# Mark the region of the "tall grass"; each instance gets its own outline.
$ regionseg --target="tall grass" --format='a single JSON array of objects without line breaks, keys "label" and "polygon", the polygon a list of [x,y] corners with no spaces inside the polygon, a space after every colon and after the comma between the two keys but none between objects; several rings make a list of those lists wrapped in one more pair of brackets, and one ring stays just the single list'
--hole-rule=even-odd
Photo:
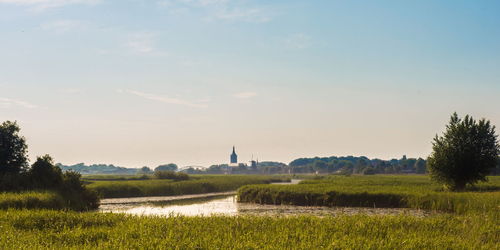
[{"label": "tall grass", "polygon": [[322,218],[305,216],[272,218],[274,217],[138,217],[115,214],[82,213],[45,211],[22,211],[11,210],[0,213],[0,249],[96,249],[274,249],[498,249],[500,236],[499,221],[491,218],[489,214],[481,215],[460,216],[445,214],[424,218],[409,216],[343,216]]},{"label": "tall grass", "polygon": [[193,176],[190,180],[182,181],[177,181],[162,179],[141,180],[111,181],[95,181],[87,185],[89,189],[94,190],[103,198],[119,198],[130,197],[153,196],[159,196],[180,195],[232,191],[244,185],[253,184],[263,184],[278,181],[284,181],[290,179],[279,178],[267,176],[242,176],[233,175],[227,176],[220,175],[216,176]]},{"label": "tall grass", "polygon": [[60,209],[65,208],[65,202],[61,195],[55,192],[47,191],[42,191],[38,192],[34,191],[28,191],[30,192],[6,193],[0,193],[0,209],[8,209],[12,208],[21,209]]},{"label": "tall grass", "polygon": [[490,177],[490,183],[480,185],[467,192],[445,192],[440,186],[433,183],[426,176],[353,176],[349,177],[339,176],[333,176],[325,179],[304,181],[297,185],[286,186],[268,185],[254,185],[242,187],[238,191],[239,200],[243,202],[253,202],[263,204],[285,204],[309,206],[345,206],[368,207],[401,207],[436,210],[449,212],[464,213],[468,211],[476,211],[481,212],[494,211],[500,212],[500,177]]}]

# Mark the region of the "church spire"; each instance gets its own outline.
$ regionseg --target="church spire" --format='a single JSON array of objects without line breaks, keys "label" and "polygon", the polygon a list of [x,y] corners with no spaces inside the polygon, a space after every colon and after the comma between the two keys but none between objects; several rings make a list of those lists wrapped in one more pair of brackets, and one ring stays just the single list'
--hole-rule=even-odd
[{"label": "church spire", "polygon": [[235,152],[235,147],[233,144],[233,151],[230,157],[230,163],[232,164],[236,164],[237,162],[237,154]]}]

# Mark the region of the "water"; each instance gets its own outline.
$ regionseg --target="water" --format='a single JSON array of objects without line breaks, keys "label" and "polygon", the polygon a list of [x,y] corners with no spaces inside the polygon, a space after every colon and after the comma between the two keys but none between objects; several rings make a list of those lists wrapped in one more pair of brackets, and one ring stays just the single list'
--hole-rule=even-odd
[{"label": "water", "polygon": [[[314,215],[319,216],[332,216],[344,214],[392,215],[409,214],[416,216],[426,216],[430,213],[422,210],[394,208],[364,208],[342,207],[329,208],[327,207],[312,207],[285,205],[264,205],[248,203],[238,203],[235,192],[227,192],[223,193],[215,193],[194,195],[155,197],[148,197],[109,199],[102,200],[99,210],[105,212],[121,213],[146,216],[150,215],[161,216],[175,216],[179,215],[188,216],[207,216],[218,215],[231,216],[248,215],[271,216]],[[300,180],[292,180],[292,184],[296,184]]]}]

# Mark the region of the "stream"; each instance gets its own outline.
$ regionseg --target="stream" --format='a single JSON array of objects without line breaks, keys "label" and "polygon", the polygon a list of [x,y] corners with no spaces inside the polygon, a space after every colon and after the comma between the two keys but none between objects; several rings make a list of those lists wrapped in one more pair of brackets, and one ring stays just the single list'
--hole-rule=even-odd
[{"label": "stream", "polygon": [[[357,214],[376,215],[411,215],[421,217],[428,216],[430,212],[422,210],[399,208],[379,208],[345,207],[325,207],[282,205],[264,205],[249,203],[237,203],[236,192],[222,192],[220,193],[214,193],[190,195],[153,197],[119,198],[101,200],[100,212],[124,213],[129,214],[147,216],[211,216],[215,215],[232,216],[246,215],[273,216],[311,215],[322,216],[351,215]],[[296,184],[301,180],[293,180],[289,183],[273,183],[277,185],[292,184]]]}]

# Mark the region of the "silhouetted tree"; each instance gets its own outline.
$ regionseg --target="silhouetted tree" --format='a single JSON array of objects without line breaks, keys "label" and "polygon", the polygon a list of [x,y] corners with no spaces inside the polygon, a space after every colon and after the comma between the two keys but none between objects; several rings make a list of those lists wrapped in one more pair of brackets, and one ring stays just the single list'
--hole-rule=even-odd
[{"label": "silhouetted tree", "polygon": [[486,175],[490,173],[497,163],[500,151],[500,147],[495,132],[495,126],[492,126],[489,121],[482,119],[478,122],[468,115],[462,120],[454,113],[442,136],[435,136],[433,144],[433,152],[429,157],[427,163],[428,169],[433,179],[443,184],[450,190],[463,190],[467,184],[474,184],[480,181],[486,181]]},{"label": "silhouetted tree", "polygon": [[415,162],[414,167],[416,171],[417,174],[424,174],[426,171],[426,163],[424,159],[420,158],[417,158],[419,159]]},{"label": "silhouetted tree", "polygon": [[50,155],[43,155],[45,156],[37,157],[36,163],[34,163],[29,171],[29,175],[32,182],[33,187],[38,188],[56,188],[61,186],[63,180],[62,173],[61,169],[54,165],[53,160]]},{"label": "silhouetted tree", "polygon": [[376,172],[374,168],[372,167],[368,167],[364,168],[362,172],[364,176],[365,175],[372,175],[376,174]]},{"label": "silhouetted tree", "polygon": [[157,171],[176,171],[178,170],[178,166],[177,165],[173,163],[171,163],[167,164],[161,165],[155,168],[154,170]]},{"label": "silhouetted tree", "polygon": [[147,174],[152,172],[152,171],[149,167],[145,166],[143,167],[140,169],[139,169],[138,173],[141,174]]},{"label": "silhouetted tree", "polygon": [[0,175],[8,173],[15,174],[19,173],[23,171],[28,167],[27,150],[27,146],[25,140],[25,138],[19,135],[20,129],[16,122],[6,121],[0,125]]}]

